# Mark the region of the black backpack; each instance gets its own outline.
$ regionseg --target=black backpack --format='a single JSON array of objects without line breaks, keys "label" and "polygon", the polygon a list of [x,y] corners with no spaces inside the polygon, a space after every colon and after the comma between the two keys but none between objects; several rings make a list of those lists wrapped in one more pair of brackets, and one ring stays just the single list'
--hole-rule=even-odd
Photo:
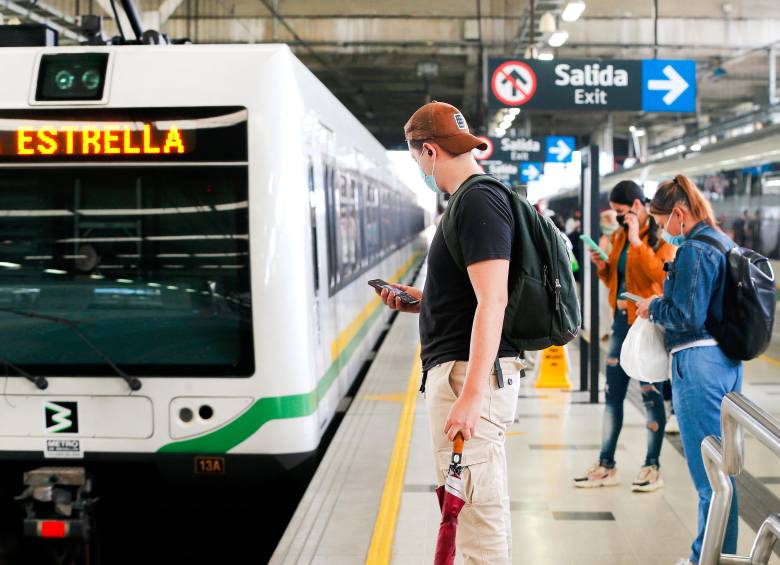
[{"label": "black backpack", "polygon": [[691,238],[710,244],[726,255],[726,265],[723,307],[723,319],[720,323],[709,318],[705,324],[707,329],[713,336],[726,356],[734,360],[749,361],[761,355],[768,347],[772,338],[776,299],[775,277],[769,259],[752,250],[736,246],[729,250],[717,239],[703,235]]},{"label": "black backpack", "polygon": [[461,271],[467,272],[454,221],[450,221],[450,216],[454,214],[462,197],[478,183],[499,187],[508,193],[515,221],[515,239],[513,243],[513,253],[510,263],[508,304],[504,315],[503,335],[508,342],[520,352],[541,350],[553,345],[563,345],[574,339],[578,334],[581,323],[580,308],[568,250],[564,237],[549,219],[541,216],[525,198],[489,175],[475,175],[459,188],[451,198],[441,221],[443,235],[450,254]]}]

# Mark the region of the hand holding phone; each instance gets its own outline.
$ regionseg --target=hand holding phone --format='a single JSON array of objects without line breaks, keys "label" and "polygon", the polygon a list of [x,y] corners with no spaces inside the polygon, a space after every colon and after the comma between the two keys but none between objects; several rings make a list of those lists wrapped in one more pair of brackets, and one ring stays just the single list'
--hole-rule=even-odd
[{"label": "hand holding phone", "polygon": [[580,240],[590,247],[592,251],[598,253],[600,258],[604,261],[608,261],[609,257],[599,246],[592,238],[587,235],[584,234],[580,235]]},{"label": "hand holding phone", "polygon": [[407,306],[412,306],[420,303],[421,300],[393,286],[381,279],[374,279],[367,282],[368,284],[374,288],[380,290],[386,289],[400,299],[401,303]]},{"label": "hand holding phone", "polygon": [[621,294],[619,298],[623,300],[628,300],[633,302],[636,303],[643,299],[639,296],[635,294],[627,292],[625,292]]}]

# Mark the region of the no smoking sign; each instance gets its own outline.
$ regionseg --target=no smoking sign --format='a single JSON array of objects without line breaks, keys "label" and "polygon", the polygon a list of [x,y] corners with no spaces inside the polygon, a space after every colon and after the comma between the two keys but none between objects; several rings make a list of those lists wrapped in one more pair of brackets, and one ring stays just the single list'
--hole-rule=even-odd
[{"label": "no smoking sign", "polygon": [[534,96],[537,86],[537,78],[533,70],[526,64],[520,61],[509,60],[499,65],[494,72],[491,79],[491,88],[494,95],[500,102],[509,106],[519,106],[525,104]]}]

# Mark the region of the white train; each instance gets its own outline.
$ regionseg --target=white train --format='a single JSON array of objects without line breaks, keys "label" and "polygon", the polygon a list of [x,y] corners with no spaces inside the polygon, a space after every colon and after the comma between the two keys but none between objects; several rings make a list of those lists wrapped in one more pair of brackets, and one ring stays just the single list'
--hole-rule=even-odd
[{"label": "white train", "polygon": [[388,318],[366,282],[369,278],[407,279],[422,260],[425,246],[418,236],[429,220],[410,189],[396,179],[383,147],[284,46],[196,46],[192,45],[0,49],[0,354],[0,465],[31,469],[47,463],[89,469],[93,463],[145,460],[166,465],[182,476],[251,472],[257,477],[260,462],[288,470],[311,456]]}]

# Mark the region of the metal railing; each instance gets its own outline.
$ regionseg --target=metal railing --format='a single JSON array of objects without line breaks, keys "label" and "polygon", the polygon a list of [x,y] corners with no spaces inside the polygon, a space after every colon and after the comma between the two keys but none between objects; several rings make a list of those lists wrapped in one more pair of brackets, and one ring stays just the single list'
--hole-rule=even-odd
[{"label": "metal railing", "polygon": [[748,432],[776,455],[780,457],[780,422],[742,395],[732,392],[723,399],[721,410],[721,440],[712,435],[705,438],[701,447],[706,472],[713,491],[701,553],[700,565],[768,565],[775,542],[780,538],[780,514],[770,515],[764,522],[757,533],[749,556],[721,554],[734,488],[731,477],[742,473],[744,458],[744,431]]}]

